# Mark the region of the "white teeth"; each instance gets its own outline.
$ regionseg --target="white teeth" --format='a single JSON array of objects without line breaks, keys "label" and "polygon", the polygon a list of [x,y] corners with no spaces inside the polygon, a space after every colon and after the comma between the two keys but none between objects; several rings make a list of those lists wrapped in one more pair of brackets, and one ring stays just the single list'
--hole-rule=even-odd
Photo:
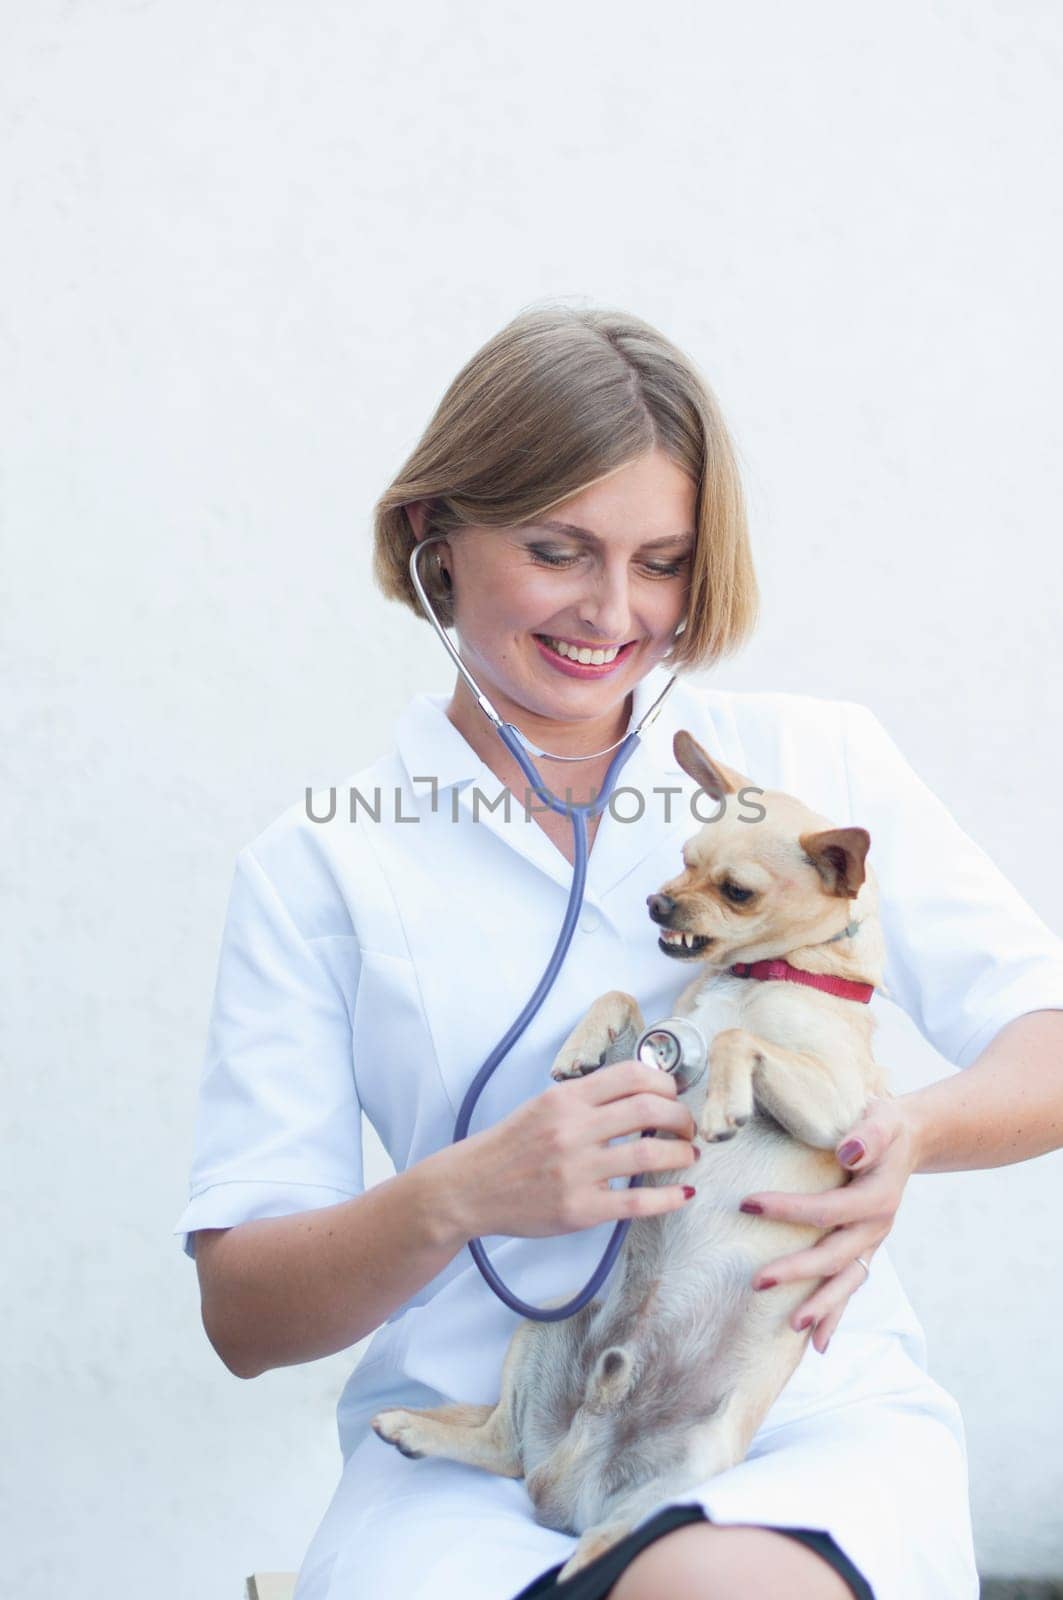
[{"label": "white teeth", "polygon": [[592,650],[586,647],[576,647],[548,636],[543,636],[550,647],[563,657],[576,660],[582,664],[605,664],[614,660],[621,646]]}]

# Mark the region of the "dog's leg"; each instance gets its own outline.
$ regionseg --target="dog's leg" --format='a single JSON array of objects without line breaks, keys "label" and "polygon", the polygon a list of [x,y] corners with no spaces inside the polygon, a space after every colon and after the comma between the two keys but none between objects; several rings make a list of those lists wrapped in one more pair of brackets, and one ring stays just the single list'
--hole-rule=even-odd
[{"label": "dog's leg", "polygon": [[753,1113],[754,1099],[799,1141],[814,1148],[832,1149],[864,1111],[868,1098],[867,1075],[860,1062],[827,1062],[812,1053],[789,1050],[740,1027],[723,1031],[713,1039],[709,1054],[709,1083],[698,1130],[709,1143],[730,1138]]},{"label": "dog's leg", "polygon": [[568,1561],[558,1574],[558,1582],[566,1580],[625,1538],[640,1521],[673,1497],[687,1492],[695,1485],[742,1461],[744,1431],[736,1425],[738,1414],[735,1403],[729,1403],[725,1413],[676,1446],[682,1460],[675,1470],[644,1483],[615,1500],[602,1520],[584,1531]]},{"label": "dog's leg", "polygon": [[508,1446],[508,1434],[501,1406],[456,1403],[428,1409],[393,1409],[380,1412],[371,1419],[371,1427],[384,1442],[392,1444],[405,1456],[416,1459],[426,1456],[440,1456],[474,1466],[498,1475],[519,1477],[523,1475],[520,1463]]},{"label": "dog's leg", "polygon": [[[506,1354],[501,1378],[501,1398],[496,1405],[455,1403],[427,1409],[399,1408],[379,1412],[369,1423],[379,1437],[409,1457],[442,1456],[501,1476],[520,1477],[524,1475],[518,1416],[525,1379],[523,1371],[532,1348],[532,1341],[558,1324],[538,1324],[526,1321],[517,1327]],[[564,1296],[547,1303],[561,1304]]]},{"label": "dog's leg", "polygon": [[676,1469],[643,1484],[614,1501],[601,1521],[584,1531],[571,1557],[557,1576],[559,1582],[568,1578],[626,1537],[652,1511],[744,1460],[758,1428],[798,1364],[810,1337],[807,1333],[797,1334],[786,1325],[754,1347],[755,1359],[748,1360],[726,1402],[716,1416],[676,1440]]},{"label": "dog's leg", "polygon": [[510,1477],[523,1477],[523,1468],[513,1410],[514,1400],[518,1391],[516,1378],[527,1336],[536,1330],[523,1323],[512,1338],[503,1367],[501,1400],[494,1406],[455,1403],[434,1408],[386,1410],[372,1417],[370,1425],[380,1438],[408,1457],[439,1456],[479,1468],[493,1474]]},{"label": "dog's leg", "polygon": [[717,1034],[710,1043],[708,1081],[704,1100],[699,1119],[698,1133],[706,1142],[717,1142],[729,1139],[753,1116],[753,1069],[756,1052],[756,1042],[753,1035],[742,1029],[726,1029]]},{"label": "dog's leg", "polygon": [[565,1040],[551,1068],[551,1077],[559,1081],[583,1076],[602,1066],[630,1058],[636,1042],[644,1027],[641,1010],[633,996],[620,991],[612,991],[598,998]]},{"label": "dog's leg", "polygon": [[624,1539],[642,1519],[667,1501],[671,1495],[681,1493],[692,1484],[688,1476],[681,1478],[657,1478],[615,1502],[606,1518],[583,1532],[573,1553],[557,1575],[557,1582],[565,1581]]}]

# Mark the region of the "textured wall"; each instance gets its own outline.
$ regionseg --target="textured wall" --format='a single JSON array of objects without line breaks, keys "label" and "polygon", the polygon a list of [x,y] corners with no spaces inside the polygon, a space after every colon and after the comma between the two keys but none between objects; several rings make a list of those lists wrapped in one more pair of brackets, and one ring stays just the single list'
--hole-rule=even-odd
[{"label": "textured wall", "polygon": [[[252,1567],[295,1568],[327,1502],[338,1466],[331,1413],[351,1355],[237,1383],[202,1336],[194,1269],[169,1231],[184,1201],[194,1102],[225,898],[236,851],[309,784],[333,782],[379,752],[410,692],[451,682],[426,628],[377,599],[368,582],[368,510],[461,362],[518,308],[544,295],[579,295],[637,310],[683,344],[715,384],[742,451],[766,604],[759,638],[715,680],[733,688],[781,687],[867,701],[923,775],[1056,930],[1063,931],[1059,791],[1059,209],[1043,202],[1058,155],[1062,19],[1045,4],[701,5],[380,6],[207,0],[8,0],[3,9],[2,429],[10,666],[0,681],[6,721],[5,1156],[4,1564],[15,1593],[36,1600],[76,1587],[83,1600],[150,1591],[162,1600],[234,1600]],[[928,1332],[933,1369],[967,1416],[979,1551],[986,1570],[1046,1573],[1063,1568],[1058,1345],[1060,1156],[1001,1171],[914,1180],[895,1235],[895,1256]],[[892,1017],[881,1050],[902,1083],[945,1069],[904,1017]],[[370,1176],[388,1170],[370,1135]]]}]

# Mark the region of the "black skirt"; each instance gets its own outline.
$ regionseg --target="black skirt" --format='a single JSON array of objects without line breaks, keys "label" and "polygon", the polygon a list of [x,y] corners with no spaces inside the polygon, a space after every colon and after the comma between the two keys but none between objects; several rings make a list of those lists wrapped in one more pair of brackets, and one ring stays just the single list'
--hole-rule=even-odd
[{"label": "black skirt", "polygon": [[[541,1600],[556,1595],[559,1600],[604,1600],[620,1576],[639,1552],[659,1537],[685,1524],[696,1521],[711,1522],[701,1505],[669,1505],[561,1585],[556,1580],[564,1562],[549,1569],[520,1591],[514,1600]],[[874,1600],[873,1591],[864,1577],[826,1532],[809,1529],[774,1528],[770,1529],[802,1542],[822,1556],[847,1582],[858,1600]]]}]

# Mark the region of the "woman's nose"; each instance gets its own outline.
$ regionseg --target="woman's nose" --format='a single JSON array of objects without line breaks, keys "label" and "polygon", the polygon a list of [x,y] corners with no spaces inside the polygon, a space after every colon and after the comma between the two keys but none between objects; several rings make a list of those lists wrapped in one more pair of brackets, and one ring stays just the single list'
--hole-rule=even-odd
[{"label": "woman's nose", "polygon": [[579,609],[581,623],[608,643],[624,643],[631,637],[630,604],[626,572],[610,574],[606,572],[600,574],[593,585],[582,598]]}]

